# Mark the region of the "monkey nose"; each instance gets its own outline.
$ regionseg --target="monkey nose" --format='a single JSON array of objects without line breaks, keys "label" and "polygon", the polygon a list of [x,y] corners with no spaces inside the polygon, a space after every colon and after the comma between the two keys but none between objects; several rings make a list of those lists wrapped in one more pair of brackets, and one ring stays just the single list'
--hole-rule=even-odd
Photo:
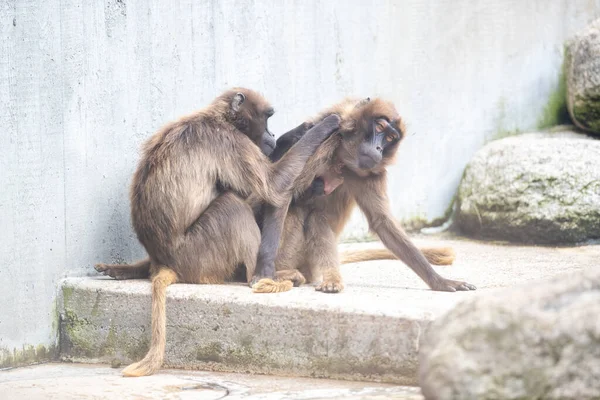
[{"label": "monkey nose", "polygon": [[383,152],[381,151],[383,150],[381,146],[377,146],[376,148],[379,152]]}]

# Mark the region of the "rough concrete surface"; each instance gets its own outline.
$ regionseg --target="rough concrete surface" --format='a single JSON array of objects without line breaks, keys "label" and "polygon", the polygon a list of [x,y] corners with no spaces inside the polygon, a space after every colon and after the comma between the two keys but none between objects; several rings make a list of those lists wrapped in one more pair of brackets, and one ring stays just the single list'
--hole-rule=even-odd
[{"label": "rough concrete surface", "polygon": [[[129,261],[144,255],[129,225],[128,187],[142,141],[167,121],[206,104],[227,86],[244,85],[262,91],[278,110],[270,125],[278,135],[345,95],[387,97],[396,103],[410,129],[389,180],[393,213],[399,218],[437,218],[443,215],[453,197],[465,164],[486,140],[506,132],[534,127],[558,81],[564,40],[600,15],[600,0],[473,0],[316,1],[241,1],[225,0],[137,1],[0,0],[0,190],[0,294],[0,363],[6,354],[23,355],[23,345],[54,346],[57,284],[62,277],[88,273],[95,262]],[[355,214],[346,235],[365,236],[366,222]]]},{"label": "rough concrete surface", "polygon": [[[457,240],[427,239],[416,243],[452,245],[456,250],[458,258],[454,266],[436,268],[446,277],[465,280],[478,286],[475,292],[440,293],[430,291],[414,273],[397,260],[345,265],[342,269],[347,288],[340,294],[322,294],[309,287],[296,288],[287,293],[255,295],[244,285],[173,285],[168,288],[166,365],[174,367],[390,382],[407,385],[416,384],[420,336],[433,319],[454,307],[459,301],[477,296],[483,292],[580,270],[593,264],[600,255],[600,246],[559,249],[551,248],[504,246]],[[63,360],[124,364],[141,359],[147,350],[150,331],[150,284],[146,281],[116,281],[104,278],[68,278],[63,284],[64,306],[61,311],[61,356]],[[377,242],[352,247],[379,246]]]},{"label": "rough concrete surface", "polygon": [[511,399],[596,400],[600,397],[600,268],[596,265],[590,268],[551,280],[535,286],[522,285],[497,293],[485,295],[464,302],[430,325],[421,342],[419,380],[423,393],[428,400]]},{"label": "rough concrete surface", "polygon": [[466,167],[458,192],[458,211],[456,221],[461,230],[470,236],[514,241],[522,243],[577,243],[600,238],[600,141],[572,132],[539,133],[524,134],[495,141],[480,149]]},{"label": "rough concrete surface", "polygon": [[381,384],[313,379],[248,375],[224,373],[172,370],[165,371],[153,376],[132,379],[121,377],[118,370],[112,369],[107,365],[59,364],[48,364],[38,366],[15,369],[7,372],[0,372],[0,398],[13,399],[42,400],[118,399],[197,400],[239,399],[266,400],[320,400],[341,398],[352,400],[421,400],[420,389],[413,387],[404,387]]}]

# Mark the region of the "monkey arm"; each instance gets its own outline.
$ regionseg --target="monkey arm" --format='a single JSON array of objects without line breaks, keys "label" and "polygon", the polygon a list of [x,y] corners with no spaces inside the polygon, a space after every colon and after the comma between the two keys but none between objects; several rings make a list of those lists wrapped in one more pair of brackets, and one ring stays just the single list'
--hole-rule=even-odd
[{"label": "monkey arm", "polygon": [[285,153],[290,150],[292,146],[300,140],[308,130],[314,126],[314,124],[308,122],[304,122],[295,128],[287,132],[279,137],[276,142],[276,146],[273,152],[271,153],[270,158],[272,162],[275,162],[282,158]]},{"label": "monkey arm", "polygon": [[[339,128],[340,118],[336,115],[330,115],[317,124],[306,132],[294,146],[277,162],[271,165],[271,180],[273,190],[279,193],[284,193],[289,196],[291,190],[296,187],[296,182],[299,176],[306,171],[307,162],[312,155],[320,149],[320,145],[334,132]],[[280,206],[283,204],[276,204],[267,199],[264,200],[275,206]],[[314,180],[314,173],[310,181]]]},{"label": "monkey arm", "polygon": [[[304,194],[310,188],[310,195],[318,196],[329,194],[325,189],[327,182],[323,179],[319,178],[317,171],[325,169],[321,167],[326,164],[332,157],[333,153],[337,147],[338,139],[328,139],[322,144],[314,155],[310,157],[303,171],[294,185],[294,196],[298,197],[300,193]],[[297,127],[287,132],[278,138],[275,149],[269,158],[274,162],[277,161],[299,141],[304,135],[314,124],[310,122],[304,122]],[[333,190],[342,182],[337,181],[332,182],[334,185]]]},{"label": "monkey arm", "polygon": [[274,278],[276,273],[275,262],[285,220],[289,206],[289,202],[283,207],[276,207],[266,203],[262,209],[262,218],[261,241],[257,258],[257,263],[251,285],[252,286],[262,278]]},{"label": "monkey arm", "polygon": [[222,155],[220,159],[213,160],[215,165],[218,179],[221,184],[246,198],[251,195],[250,204],[254,207],[257,200],[276,207],[286,207],[290,200],[292,187],[298,176],[302,171],[309,157],[314,154],[320,144],[334,132],[339,126],[340,120],[338,116],[331,115],[305,133],[295,145],[274,165],[269,162],[259,148],[245,135],[237,135],[235,140],[219,143],[220,148],[214,148],[207,154],[217,154]]},{"label": "monkey arm", "polygon": [[444,278],[435,272],[425,257],[413,243],[391,215],[386,188],[386,178],[383,174],[379,176],[361,180],[355,179],[348,186],[359,207],[366,217],[370,227],[378,236],[384,245],[417,274],[432,290],[441,291],[474,290],[474,286],[465,282],[453,281]]},{"label": "monkey arm", "polygon": [[[293,197],[296,199],[300,197],[310,188],[314,188],[315,180],[318,176],[324,174],[333,167],[332,165],[335,153],[340,143],[341,136],[337,134],[334,134],[323,143],[317,150],[314,155],[310,157],[300,175],[293,184]],[[315,185],[319,185],[318,181]]]},{"label": "monkey arm", "polygon": [[[255,272],[251,284],[252,285],[264,278],[275,278],[275,261],[286,216],[291,199],[291,190],[300,173],[304,171],[305,164],[309,157],[304,155],[314,153],[322,141],[318,139],[322,137],[324,139],[339,127],[339,116],[330,116],[306,132],[300,139],[277,163],[272,166],[277,173],[283,174],[283,178],[290,179],[283,182],[276,182],[276,186],[281,191],[284,187],[288,195],[284,198],[284,203],[279,205],[268,201],[260,210],[262,214],[261,244],[259,250]],[[249,196],[250,203],[256,211],[256,196]],[[297,132],[303,129],[301,124]]]}]

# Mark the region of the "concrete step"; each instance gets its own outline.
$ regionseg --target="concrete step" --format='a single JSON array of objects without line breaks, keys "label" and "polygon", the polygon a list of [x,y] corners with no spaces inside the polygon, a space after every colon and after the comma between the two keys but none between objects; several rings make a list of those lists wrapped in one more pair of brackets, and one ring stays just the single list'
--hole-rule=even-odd
[{"label": "concrete step", "polygon": [[[445,276],[456,279],[465,279],[479,287],[477,292],[439,293],[428,290],[415,274],[398,261],[381,261],[347,265],[342,268],[347,288],[340,294],[322,294],[309,285],[278,294],[253,294],[246,285],[173,285],[168,288],[167,313],[167,342],[165,367],[177,368],[385,382],[406,385],[415,385],[420,337],[431,321],[464,299],[485,291],[581,269],[600,255],[600,246],[564,249],[533,247],[504,246],[456,240],[442,242],[455,247],[458,257],[454,266],[436,268]],[[79,362],[106,363],[117,366],[140,360],[146,353],[150,338],[150,283],[142,280],[118,281],[102,277],[67,278],[62,284],[61,333],[60,343],[61,359]],[[440,244],[438,240],[418,241],[423,244]],[[378,246],[378,244],[360,244],[352,247]]]}]

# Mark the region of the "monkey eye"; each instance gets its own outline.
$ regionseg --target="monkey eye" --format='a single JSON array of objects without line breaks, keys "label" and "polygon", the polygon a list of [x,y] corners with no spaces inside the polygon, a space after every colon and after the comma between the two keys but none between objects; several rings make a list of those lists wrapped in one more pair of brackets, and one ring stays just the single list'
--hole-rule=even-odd
[{"label": "monkey eye", "polygon": [[394,141],[395,139],[395,137],[391,135],[386,135],[385,139],[386,141],[386,142],[390,143]]},{"label": "monkey eye", "polygon": [[387,127],[387,122],[384,120],[381,119],[376,121],[376,131],[379,133],[383,132]]}]

